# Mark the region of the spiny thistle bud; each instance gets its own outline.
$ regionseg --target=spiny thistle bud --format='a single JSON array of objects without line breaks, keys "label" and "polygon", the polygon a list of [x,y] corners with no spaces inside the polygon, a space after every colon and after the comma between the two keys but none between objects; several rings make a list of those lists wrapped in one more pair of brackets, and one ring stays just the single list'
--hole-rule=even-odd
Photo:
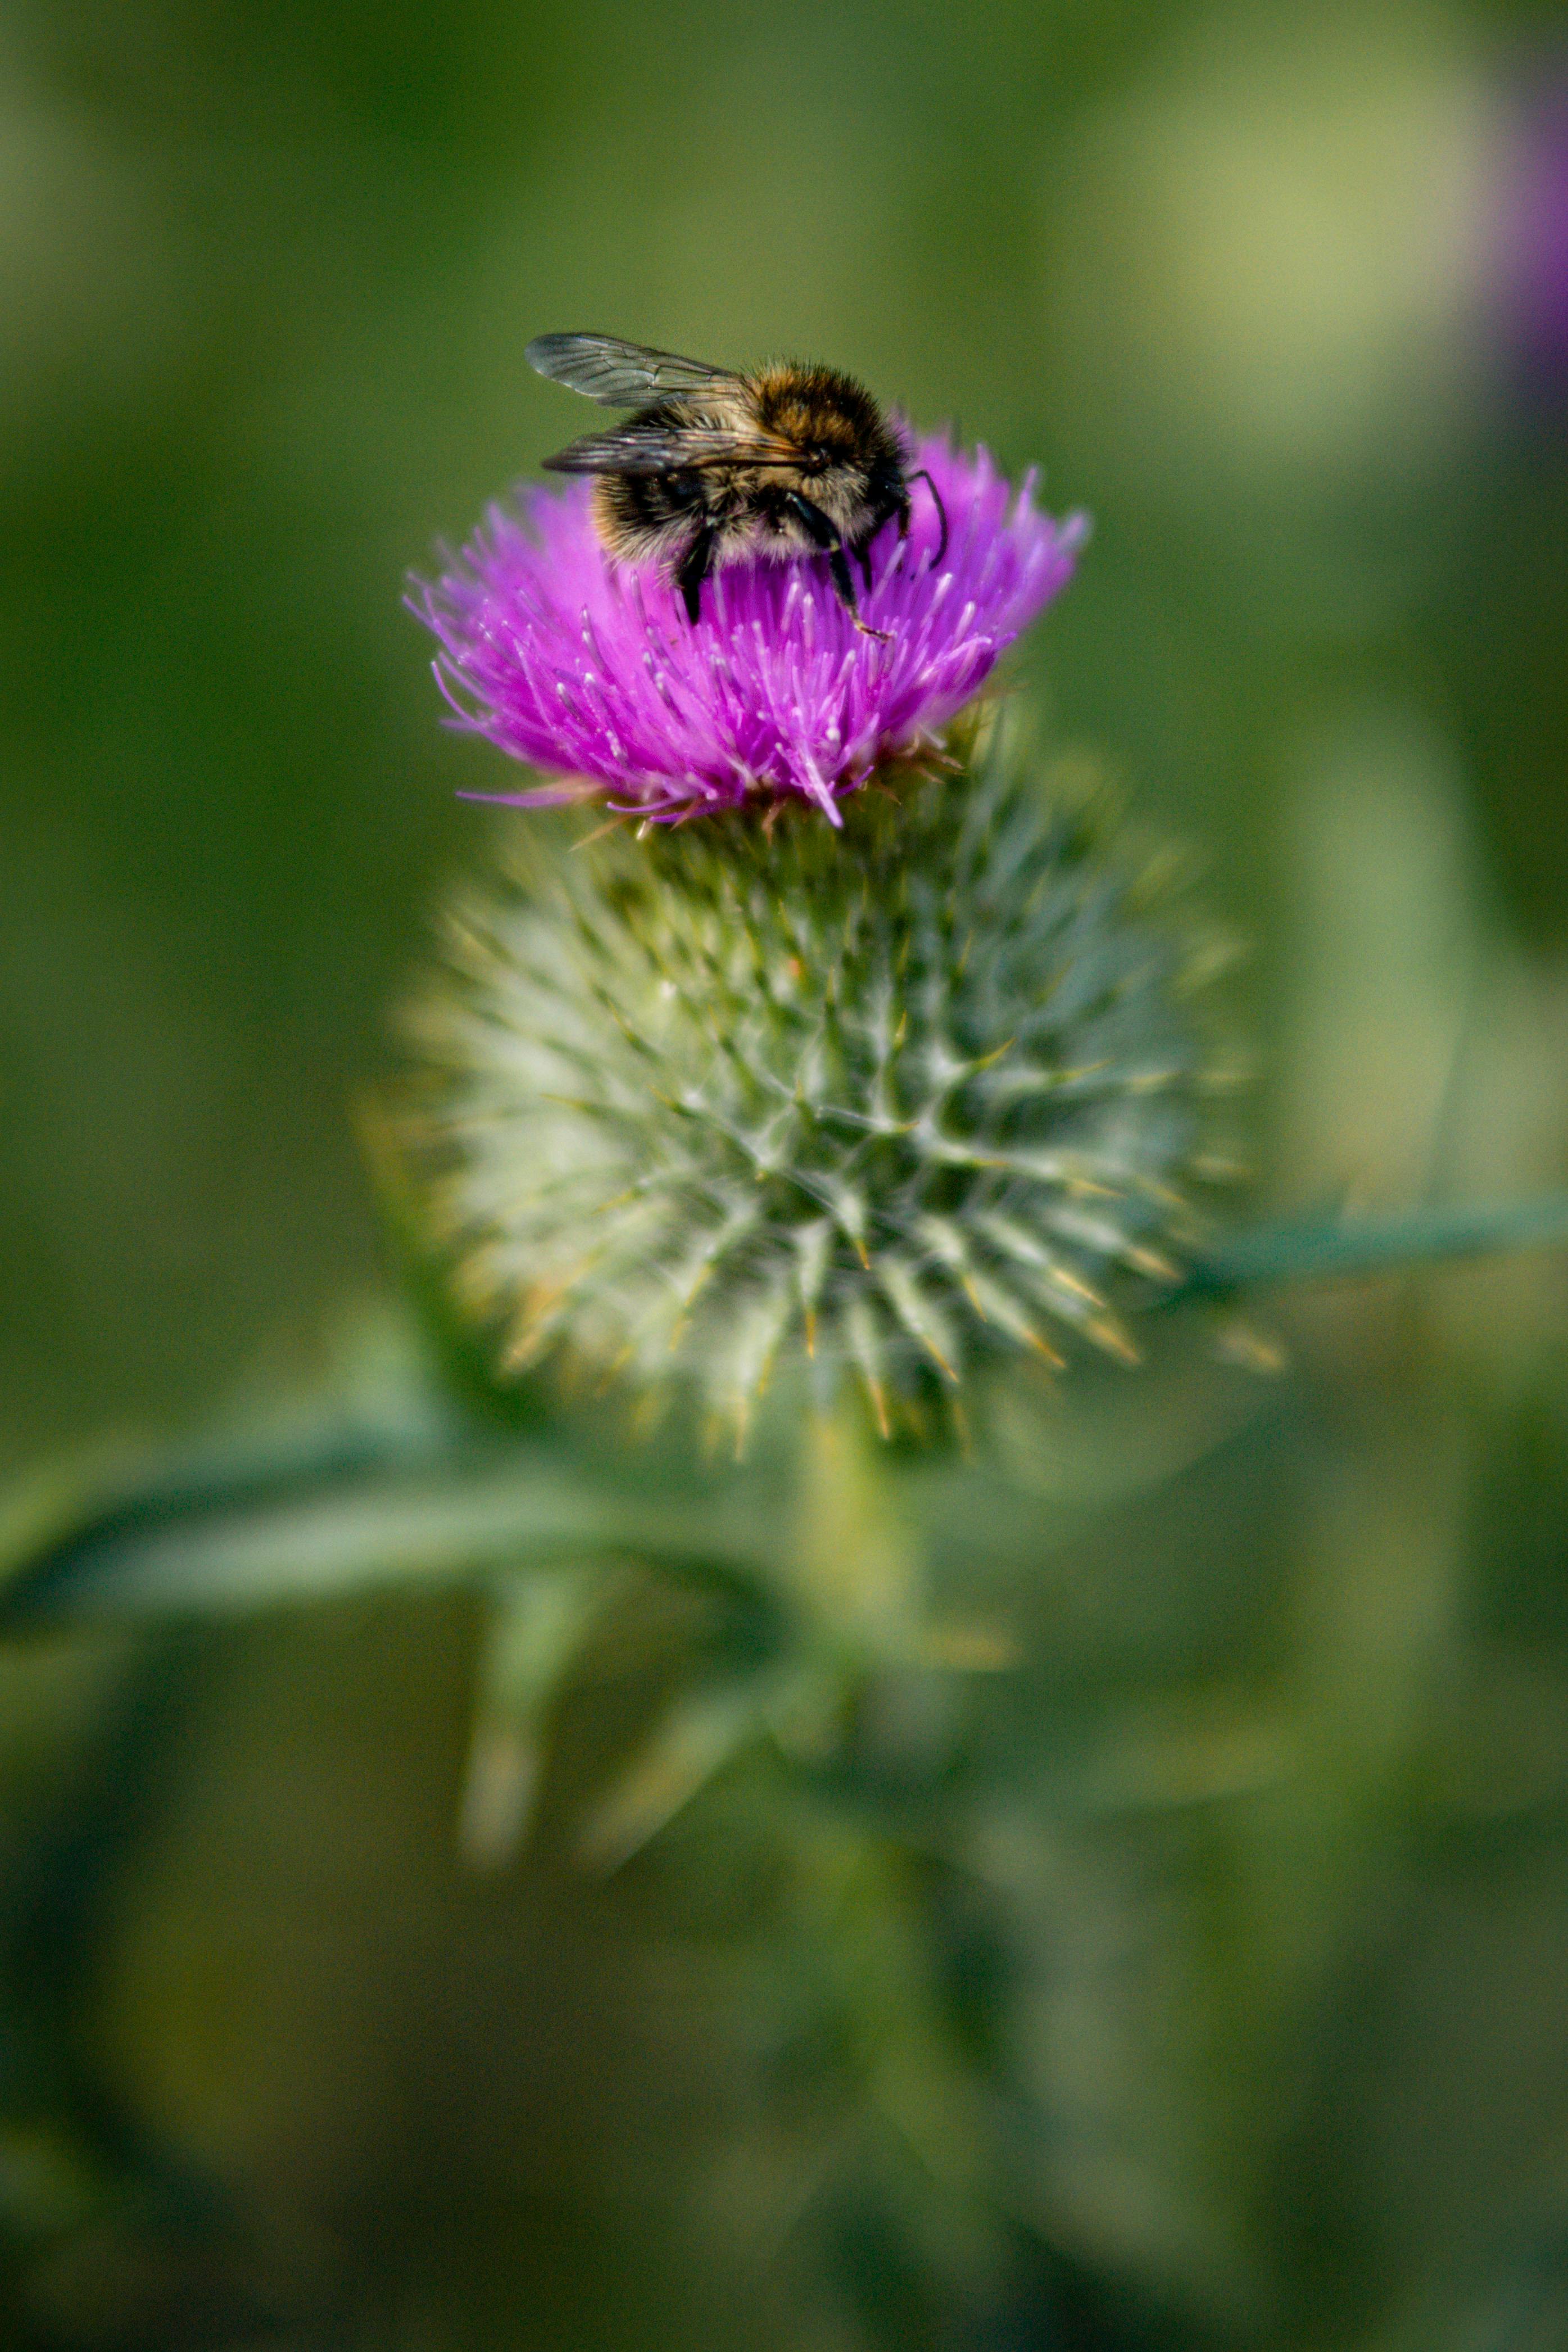
[{"label": "spiny thistle bud", "polygon": [[562,856],[563,820],[533,819],[507,836],[505,880],[463,905],[448,927],[448,968],[412,1018],[424,1073],[407,1134],[464,1301],[496,1330],[503,1364],[514,1373],[549,1356],[650,1391],[689,1384],[739,1432],[777,1363],[812,1359],[823,1381],[852,1369],[885,1432],[1002,1352],[1058,1361],[1071,1333],[1126,1359],[1134,1352],[1124,1313],[1176,1280],[1192,1185],[1208,1174],[1210,1066],[1194,983],[1204,957],[1166,908],[1155,867],[1119,846],[1102,816],[1060,794],[994,736],[944,773],[893,769],[840,803],[836,831],[801,798],[674,827],[601,830]]}]

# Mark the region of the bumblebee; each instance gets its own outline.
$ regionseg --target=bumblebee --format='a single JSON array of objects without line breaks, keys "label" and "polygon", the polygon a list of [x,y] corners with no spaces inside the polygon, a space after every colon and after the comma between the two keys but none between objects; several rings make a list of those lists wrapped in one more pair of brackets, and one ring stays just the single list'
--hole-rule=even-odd
[{"label": "bumblebee", "polygon": [[826,554],[836,592],[863,634],[880,636],[859,618],[851,559],[870,590],[872,542],[890,520],[906,537],[911,522],[910,482],[925,478],[942,518],[938,565],[947,548],[946,515],[929,472],[910,469],[900,436],[870,394],[850,376],[825,367],[777,362],[747,375],[598,334],[554,334],[531,341],[526,356],[537,372],[608,406],[635,409],[626,422],[577,440],[545,463],[552,471],[594,476],[593,513],[599,534],[611,553],[631,562],[656,561],[668,569],[692,625],[700,618],[701,588],[711,572],[735,562]]}]

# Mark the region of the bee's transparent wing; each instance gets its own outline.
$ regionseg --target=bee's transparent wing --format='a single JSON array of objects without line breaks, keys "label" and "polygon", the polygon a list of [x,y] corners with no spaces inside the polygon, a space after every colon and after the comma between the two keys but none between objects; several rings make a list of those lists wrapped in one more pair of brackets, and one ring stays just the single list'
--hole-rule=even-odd
[{"label": "bee's transparent wing", "polygon": [[784,440],[737,430],[636,422],[626,426],[583,437],[543,463],[548,469],[564,473],[661,475],[727,465],[773,467],[798,464],[800,453]]},{"label": "bee's transparent wing", "polygon": [[527,346],[526,358],[537,372],[608,406],[638,406],[672,394],[734,391],[741,379],[732,372],[684,357],[598,334],[552,334],[537,338]]}]

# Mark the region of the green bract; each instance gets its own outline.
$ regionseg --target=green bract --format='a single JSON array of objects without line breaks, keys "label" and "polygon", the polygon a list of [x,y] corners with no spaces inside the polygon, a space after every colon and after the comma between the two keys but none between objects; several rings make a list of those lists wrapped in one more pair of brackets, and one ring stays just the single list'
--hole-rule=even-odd
[{"label": "green bract", "polygon": [[1220,1173],[1205,1105],[1217,1082],[1199,986],[1216,961],[1169,906],[1168,866],[1119,846],[1110,821],[994,741],[950,773],[885,776],[845,803],[843,832],[786,807],[770,826],[742,812],[668,829],[603,834],[562,855],[568,834],[536,818],[506,837],[505,877],[454,913],[443,973],[412,1017],[423,1072],[406,1135],[465,1304],[493,1324],[504,1367],[518,1370],[548,1355],[647,1390],[688,1382],[739,1429],[781,1358],[812,1359],[826,1384],[853,1367],[886,1430],[900,1407],[914,1417],[987,1355],[1024,1349],[1056,1363],[1069,1332],[1131,1358],[1125,1311],[1178,1279],[1194,1184]]}]

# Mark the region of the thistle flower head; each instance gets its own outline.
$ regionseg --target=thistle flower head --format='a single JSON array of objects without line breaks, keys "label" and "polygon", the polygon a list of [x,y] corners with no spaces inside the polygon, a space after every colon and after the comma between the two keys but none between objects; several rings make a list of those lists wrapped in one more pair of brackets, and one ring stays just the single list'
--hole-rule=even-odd
[{"label": "thistle flower head", "polygon": [[950,775],[886,779],[846,803],[837,834],[797,805],[767,828],[739,814],[643,835],[601,830],[568,856],[552,857],[536,822],[515,831],[506,879],[460,908],[449,928],[447,968],[413,1017],[424,1076],[410,1141],[461,1292],[514,1370],[552,1354],[649,1390],[686,1381],[739,1427],[779,1360],[858,1375],[885,1428],[902,1402],[915,1412],[998,1353],[1058,1360],[1073,1334],[1124,1357],[1133,1350],[1123,1310],[1174,1280],[1191,1185],[1205,1175],[1210,1058],[1194,999],[1194,942],[1160,907],[1149,867],[999,748]]},{"label": "thistle flower head", "polygon": [[1067,582],[1085,525],[1076,517],[1059,524],[1034,509],[1030,482],[1015,497],[984,452],[961,453],[939,437],[918,447],[947,517],[947,548],[928,484],[914,484],[914,523],[905,541],[889,523],[872,548],[872,586],[860,601],[863,618],[886,639],[860,633],[833,589],[825,558],[725,569],[708,582],[695,625],[658,569],[616,565],[593,528],[587,486],[525,492],[520,511],[496,507],[458,562],[416,604],[442,645],[436,669],[461,725],[545,773],[546,782],[491,797],[526,806],[600,794],[615,808],[668,821],[763,798],[803,798],[837,822],[840,801],[881,764],[927,747],[984,681],[1001,653]]}]

